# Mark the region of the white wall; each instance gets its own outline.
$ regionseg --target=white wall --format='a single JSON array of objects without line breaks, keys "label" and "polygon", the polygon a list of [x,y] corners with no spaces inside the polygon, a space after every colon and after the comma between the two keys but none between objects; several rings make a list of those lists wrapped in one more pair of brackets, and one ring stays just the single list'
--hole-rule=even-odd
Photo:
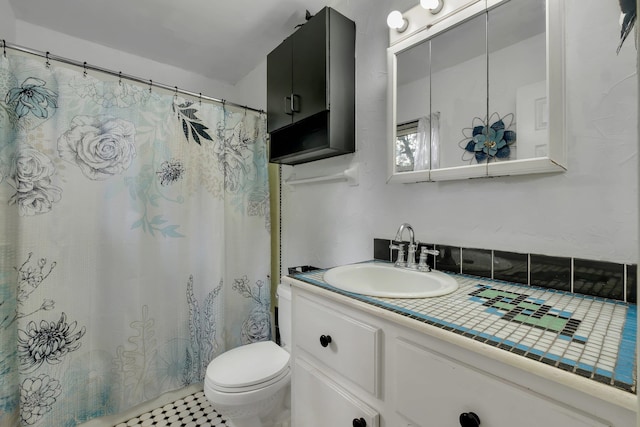
[{"label": "white wall", "polygon": [[373,237],[392,238],[401,222],[411,222],[419,240],[446,244],[634,263],[638,260],[637,100],[636,50],[632,41],[627,40],[620,55],[616,55],[619,34],[618,19],[620,13],[617,2],[567,0],[567,130],[569,161],[567,173],[419,184],[387,184],[386,97],[386,51],[388,35],[385,23],[387,13],[394,8],[405,10],[413,4],[400,6],[398,1],[340,0],[330,5],[357,22],[357,106],[356,110],[357,154],[284,168],[283,176],[307,177],[337,172],[355,163],[360,164],[360,185],[352,188],[345,183],[329,183],[283,188],[283,267],[306,264],[325,267],[372,258]]},{"label": "white wall", "polygon": [[266,111],[266,58],[259,65],[246,76],[236,84],[236,92],[234,96],[234,102],[243,105],[248,105],[254,108]]},{"label": "white wall", "polygon": [[8,42],[15,42],[15,17],[11,5],[9,4],[9,0],[0,0],[0,39],[4,39]]},{"label": "white wall", "polygon": [[16,41],[18,45],[68,58],[115,71],[122,71],[123,73],[150,80],[196,93],[233,101],[236,91],[234,86],[188,71],[190,64],[185,64],[183,69],[130,54],[101,45],[73,37],[16,19]]}]

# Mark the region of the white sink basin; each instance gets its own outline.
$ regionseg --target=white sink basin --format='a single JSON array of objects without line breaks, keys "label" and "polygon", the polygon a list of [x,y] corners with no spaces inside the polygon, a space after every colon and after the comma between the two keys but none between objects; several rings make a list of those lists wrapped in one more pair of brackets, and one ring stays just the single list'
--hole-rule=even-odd
[{"label": "white sink basin", "polygon": [[458,287],[457,281],[453,277],[438,271],[424,272],[399,268],[389,264],[366,263],[341,266],[330,269],[324,275],[325,282],[334,287],[345,291],[372,296],[392,298],[420,298],[442,296],[455,291]]}]

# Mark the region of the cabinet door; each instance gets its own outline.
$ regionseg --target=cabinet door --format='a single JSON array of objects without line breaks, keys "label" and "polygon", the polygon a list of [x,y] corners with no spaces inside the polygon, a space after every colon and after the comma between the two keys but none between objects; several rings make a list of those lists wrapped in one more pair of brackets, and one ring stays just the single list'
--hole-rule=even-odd
[{"label": "cabinet door", "polygon": [[[358,399],[352,394],[335,383],[311,364],[298,357],[294,363],[294,372],[292,378],[292,426],[299,427],[350,427],[354,425],[359,425],[363,427],[379,427],[379,414],[373,409]],[[354,420],[359,420],[358,424],[354,424]]]},{"label": "cabinet door", "polygon": [[293,45],[293,54],[292,58],[293,66],[293,86],[294,122],[302,120],[327,109],[327,89],[328,85],[327,64],[328,42],[327,38],[329,21],[327,14],[329,9],[325,8],[305,24],[291,37]]},{"label": "cabinet door", "polygon": [[395,376],[391,371],[389,377],[395,381],[396,403],[396,411],[410,421],[412,427],[459,426],[459,416],[463,413],[473,412],[479,416],[482,426],[499,427],[530,427],[551,426],[574,427],[604,427],[612,425],[582,412],[546,398],[516,385],[455,362],[414,343],[399,338],[396,343],[396,351]]},{"label": "cabinet door", "polygon": [[[380,386],[379,374],[381,333],[379,328],[374,327],[302,296],[294,298],[294,305],[293,340],[296,347],[306,351],[316,359],[342,376],[373,395],[377,396]],[[329,337],[330,341],[321,344],[321,336]]]},{"label": "cabinet door", "polygon": [[292,79],[292,40],[290,36],[267,56],[267,122],[268,132],[281,128],[292,123],[292,119],[293,113],[291,109]]}]

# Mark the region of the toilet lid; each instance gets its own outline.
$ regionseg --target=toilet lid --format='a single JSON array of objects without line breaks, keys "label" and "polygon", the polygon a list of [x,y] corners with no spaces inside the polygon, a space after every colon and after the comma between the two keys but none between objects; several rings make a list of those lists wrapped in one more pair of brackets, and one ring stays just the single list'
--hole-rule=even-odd
[{"label": "toilet lid", "polygon": [[238,347],[224,353],[213,360],[207,368],[206,376],[210,383],[221,388],[245,388],[266,382],[280,376],[289,369],[289,353],[284,350],[272,341],[264,341]]}]

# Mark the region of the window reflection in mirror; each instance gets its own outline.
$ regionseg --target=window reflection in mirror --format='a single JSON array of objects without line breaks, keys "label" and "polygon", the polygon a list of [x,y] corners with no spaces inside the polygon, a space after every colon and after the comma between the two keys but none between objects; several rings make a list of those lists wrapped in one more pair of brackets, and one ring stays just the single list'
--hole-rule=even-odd
[{"label": "window reflection in mirror", "polygon": [[396,172],[403,172],[428,169],[429,149],[429,139],[422,138],[418,146],[418,125],[421,117],[428,117],[430,113],[430,50],[429,42],[424,42],[402,52],[397,55],[397,100],[396,121],[398,125],[396,135]]},{"label": "window reflection in mirror", "polygon": [[410,121],[410,122],[398,124],[396,135],[396,172],[404,172],[413,171],[415,167],[415,154],[417,149],[418,129],[418,121]]}]

